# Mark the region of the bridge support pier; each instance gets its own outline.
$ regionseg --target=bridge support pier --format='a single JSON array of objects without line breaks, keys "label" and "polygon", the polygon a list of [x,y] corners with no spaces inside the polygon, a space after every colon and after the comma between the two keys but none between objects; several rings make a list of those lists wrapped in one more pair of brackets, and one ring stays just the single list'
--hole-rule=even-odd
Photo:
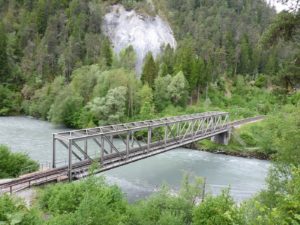
[{"label": "bridge support pier", "polygon": [[211,141],[212,141],[218,144],[228,145],[229,143],[230,138],[231,134],[231,131],[229,130],[223,133],[218,134],[212,137],[211,136]]}]

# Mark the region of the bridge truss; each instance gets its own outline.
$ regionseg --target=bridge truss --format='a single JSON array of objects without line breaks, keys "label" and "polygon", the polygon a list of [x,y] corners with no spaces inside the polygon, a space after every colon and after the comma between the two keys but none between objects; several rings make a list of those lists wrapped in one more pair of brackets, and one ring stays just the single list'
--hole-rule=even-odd
[{"label": "bridge truss", "polygon": [[[53,134],[53,154],[52,167],[57,168],[56,158],[57,144],[61,144],[68,152],[68,176],[70,180],[82,167],[74,166],[79,163],[90,165],[92,161],[100,162],[101,167],[115,167],[170,150],[203,139],[211,137],[224,132],[228,131],[228,126],[229,114],[226,112],[207,112],[195,114],[171,117],[159,119],[135,122],[113,125],[99,127],[87,129],[76,130],[58,133]],[[97,149],[97,154],[92,154],[95,150],[95,145]]]}]

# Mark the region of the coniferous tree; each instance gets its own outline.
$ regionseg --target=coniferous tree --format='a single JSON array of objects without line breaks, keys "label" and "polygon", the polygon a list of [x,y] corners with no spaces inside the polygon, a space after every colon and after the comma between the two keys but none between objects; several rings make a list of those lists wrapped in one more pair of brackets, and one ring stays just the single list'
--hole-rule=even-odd
[{"label": "coniferous tree", "polygon": [[6,81],[9,75],[9,68],[7,52],[7,38],[3,24],[0,24],[0,81],[2,82]]},{"label": "coniferous tree", "polygon": [[252,56],[251,51],[251,47],[250,45],[248,36],[245,33],[241,41],[240,58],[238,65],[238,73],[243,74],[245,74],[250,73],[251,69],[251,60]]},{"label": "coniferous tree", "polygon": [[39,34],[43,35],[46,30],[47,26],[48,18],[47,12],[48,14],[48,7],[45,0],[39,0],[37,4],[36,22],[37,28]]},{"label": "coniferous tree", "polygon": [[192,40],[188,39],[184,41],[182,45],[177,51],[175,67],[175,72],[178,73],[181,71],[183,72],[187,80],[191,87],[194,87],[192,73],[194,61],[196,56],[192,45]]},{"label": "coniferous tree", "polygon": [[174,70],[174,49],[172,49],[172,47],[168,44],[165,49],[162,56],[161,60],[164,65],[164,66],[167,71],[166,71],[167,73],[163,75],[172,74],[173,74]]},{"label": "coniferous tree", "polygon": [[225,39],[226,55],[226,59],[228,67],[227,68],[227,72],[232,75],[233,75],[235,70],[234,69],[236,63],[235,56],[235,46],[234,42],[233,33],[231,32],[227,32]]},{"label": "coniferous tree", "polygon": [[102,56],[104,59],[106,66],[110,68],[112,66],[113,60],[113,51],[111,47],[111,44],[108,38],[105,38],[102,44],[102,50],[101,48],[102,54]]},{"label": "coniferous tree", "polygon": [[278,70],[278,59],[275,51],[273,51],[269,54],[268,58],[267,63],[266,63],[264,72],[268,75],[275,75]]},{"label": "coniferous tree", "polygon": [[141,77],[141,81],[145,84],[147,83],[150,87],[153,87],[155,78],[156,78],[158,74],[158,70],[155,62],[151,52],[149,52],[145,58],[144,63],[143,69]]}]

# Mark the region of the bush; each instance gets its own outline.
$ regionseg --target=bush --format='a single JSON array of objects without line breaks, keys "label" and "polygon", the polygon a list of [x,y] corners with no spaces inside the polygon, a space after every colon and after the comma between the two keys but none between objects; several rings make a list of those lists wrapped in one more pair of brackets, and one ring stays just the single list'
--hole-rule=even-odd
[{"label": "bush", "polygon": [[13,198],[7,195],[4,195],[0,196],[0,224],[5,224],[3,225],[10,224],[32,225],[35,225],[42,224],[38,211],[34,210],[28,209],[23,202],[19,199]]},{"label": "bush", "polygon": [[17,177],[24,171],[29,172],[38,171],[39,167],[38,163],[30,159],[28,156],[21,153],[11,153],[8,147],[1,145],[0,146],[0,178],[4,178]]},{"label": "bush", "polygon": [[21,109],[21,97],[20,93],[16,92],[13,91],[6,87],[2,85],[0,85],[0,116],[5,116],[14,113],[19,113]]},{"label": "bush", "polygon": [[215,197],[211,196],[207,197],[199,206],[195,208],[193,218],[193,225],[212,225],[216,224],[223,225],[236,225],[240,224],[243,225],[245,224],[239,210],[232,199],[229,194],[229,190],[224,190],[221,195]]},{"label": "bush", "polygon": [[69,127],[78,127],[78,122],[80,118],[80,113],[82,109],[83,105],[83,98],[78,94],[71,91],[69,87],[67,87],[61,92],[56,96],[55,100],[50,109],[49,114],[49,119],[53,122],[57,124],[63,124]]},{"label": "bush", "polygon": [[265,87],[266,87],[267,83],[267,79],[265,75],[259,75],[257,79],[255,81],[255,86],[260,88]]},{"label": "bush", "polygon": [[65,184],[58,184],[47,188],[39,194],[39,203],[42,209],[50,213],[52,216],[48,224],[71,224],[75,225],[88,224],[105,224],[110,225],[121,224],[125,217],[127,208],[127,205],[123,198],[123,194],[117,186],[109,186],[101,179],[90,178],[84,181],[76,182]]},{"label": "bush", "polygon": [[[58,77],[51,83],[47,84],[40,89],[36,90],[33,97],[28,101],[29,105],[28,110],[30,115],[37,117],[41,117],[43,119],[47,119],[48,114],[49,110],[55,99],[60,90],[63,88],[64,82],[64,78],[62,77]],[[24,103],[23,106],[26,111],[26,106]]]}]

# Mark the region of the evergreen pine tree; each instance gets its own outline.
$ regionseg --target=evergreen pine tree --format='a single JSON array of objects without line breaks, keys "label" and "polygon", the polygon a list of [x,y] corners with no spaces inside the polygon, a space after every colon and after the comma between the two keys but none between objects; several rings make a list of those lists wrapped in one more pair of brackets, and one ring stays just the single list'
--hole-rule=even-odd
[{"label": "evergreen pine tree", "polygon": [[193,82],[193,67],[196,56],[195,53],[192,40],[188,39],[186,39],[183,43],[181,47],[177,50],[176,60],[175,67],[175,72],[178,73],[181,71],[182,71],[191,87],[194,87],[195,85]]},{"label": "evergreen pine tree", "polygon": [[158,74],[158,70],[155,62],[151,52],[149,52],[145,58],[144,63],[143,69],[141,77],[141,80],[144,84],[149,83],[147,84],[151,87],[153,87],[155,78],[156,78]]},{"label": "evergreen pine tree", "polygon": [[252,54],[251,47],[250,45],[248,36],[245,33],[241,41],[241,46],[240,59],[238,65],[238,73],[243,74],[251,73],[251,64]]},{"label": "evergreen pine tree", "polygon": [[0,81],[2,82],[6,81],[9,75],[9,68],[7,52],[7,38],[3,24],[0,24]]},{"label": "evergreen pine tree", "polygon": [[227,72],[231,75],[233,75],[235,71],[235,66],[236,62],[235,55],[235,45],[234,41],[233,34],[232,32],[227,32],[225,39],[226,55],[226,61],[228,66],[227,68]]},{"label": "evergreen pine tree", "polygon": [[113,51],[111,47],[111,44],[108,38],[105,38],[102,45],[102,57],[104,58],[106,66],[110,68],[112,66],[113,60]]},{"label": "evergreen pine tree", "polygon": [[48,17],[48,7],[45,1],[46,0],[39,0],[37,5],[36,22],[38,33],[42,35],[45,33],[47,27]]}]

